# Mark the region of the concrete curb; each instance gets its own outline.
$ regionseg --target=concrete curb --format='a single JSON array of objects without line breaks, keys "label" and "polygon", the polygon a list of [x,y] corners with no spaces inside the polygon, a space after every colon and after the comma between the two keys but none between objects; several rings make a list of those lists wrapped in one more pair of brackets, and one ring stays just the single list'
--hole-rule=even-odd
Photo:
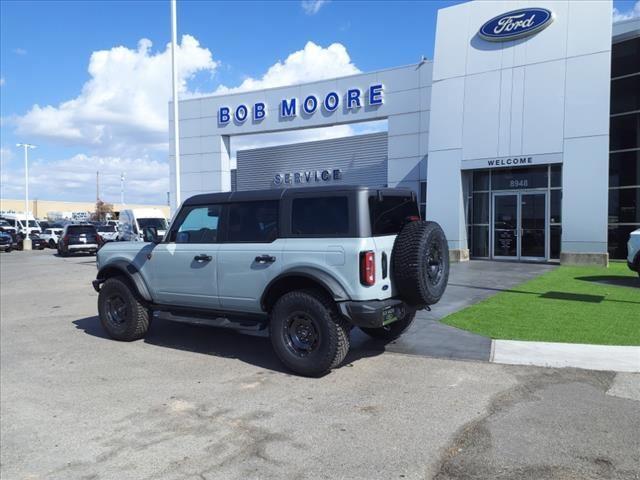
[{"label": "concrete curb", "polygon": [[571,367],[584,369],[636,373],[640,372],[640,347],[634,346],[616,346],[558,343],[503,340],[493,340],[491,362],[495,363],[521,365],[531,365],[549,367]]}]

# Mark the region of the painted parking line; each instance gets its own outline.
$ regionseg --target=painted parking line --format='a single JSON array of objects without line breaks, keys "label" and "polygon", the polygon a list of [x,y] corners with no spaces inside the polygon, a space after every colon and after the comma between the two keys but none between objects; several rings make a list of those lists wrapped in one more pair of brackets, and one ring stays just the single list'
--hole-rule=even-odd
[{"label": "painted parking line", "polygon": [[640,372],[640,347],[634,346],[613,346],[578,344],[500,340],[494,340],[493,345],[492,362],[496,363],[522,365],[532,365],[550,367],[571,367],[595,370],[600,370],[622,372]]}]

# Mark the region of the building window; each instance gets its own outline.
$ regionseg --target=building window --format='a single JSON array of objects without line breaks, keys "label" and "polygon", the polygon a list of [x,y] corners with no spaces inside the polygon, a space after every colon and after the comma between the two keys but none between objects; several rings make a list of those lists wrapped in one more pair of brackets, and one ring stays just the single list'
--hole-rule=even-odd
[{"label": "building window", "polygon": [[632,231],[640,227],[640,37],[616,43],[612,45],[610,142],[609,175],[608,247],[610,259],[624,259],[627,255],[627,242]]}]

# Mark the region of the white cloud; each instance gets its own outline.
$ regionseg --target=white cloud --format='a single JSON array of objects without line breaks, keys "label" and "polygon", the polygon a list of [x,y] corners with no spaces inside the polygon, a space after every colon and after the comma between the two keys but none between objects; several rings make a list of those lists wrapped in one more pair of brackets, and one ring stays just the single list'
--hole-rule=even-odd
[{"label": "white cloud", "polygon": [[640,0],[639,0],[634,4],[633,8],[627,11],[621,11],[614,7],[613,10],[613,22],[617,22],[627,20],[634,18],[640,18]]},{"label": "white cloud", "polygon": [[4,77],[0,77],[0,86],[4,86],[5,82],[5,78]]},{"label": "white cloud", "polygon": [[304,11],[307,15],[314,15],[329,1],[325,0],[301,0],[301,6]]},{"label": "white cloud", "polygon": [[324,48],[309,40],[304,48],[289,55],[284,62],[279,61],[272,65],[260,79],[247,78],[237,87],[220,86],[214,93],[223,94],[283,86],[361,73],[359,69],[353,63],[344,45],[338,43],[334,43]]},{"label": "white cloud", "polygon": [[[125,201],[129,203],[149,203],[164,204],[166,200],[166,193],[169,189],[169,167],[167,163],[154,160],[147,157],[133,158],[89,156],[82,153],[69,158],[45,162],[41,159],[36,159],[29,167],[30,194],[33,198],[83,201],[93,201],[95,197],[96,171],[100,171],[100,183],[101,197],[105,202],[120,203],[120,174],[125,171]],[[12,170],[2,169],[1,175],[2,195],[6,198],[20,198],[24,193],[24,172],[20,167]]]},{"label": "white cloud", "polygon": [[17,55],[26,55],[28,51],[22,48],[16,48],[12,51]]},{"label": "white cloud", "polygon": [[[162,52],[153,52],[151,41],[142,38],[135,50],[120,45],[109,50],[95,51],[91,56],[88,69],[91,78],[83,85],[81,93],[77,97],[55,106],[49,105],[35,105],[24,115],[14,119],[17,134],[31,138],[41,138],[66,144],[91,147],[102,154],[139,155],[148,147],[166,149],[168,130],[168,105],[171,95],[170,44]],[[182,95],[187,93],[187,80],[199,72],[214,72],[218,65],[209,50],[200,46],[199,42],[192,36],[184,35],[178,52],[179,74],[179,90]]]}]

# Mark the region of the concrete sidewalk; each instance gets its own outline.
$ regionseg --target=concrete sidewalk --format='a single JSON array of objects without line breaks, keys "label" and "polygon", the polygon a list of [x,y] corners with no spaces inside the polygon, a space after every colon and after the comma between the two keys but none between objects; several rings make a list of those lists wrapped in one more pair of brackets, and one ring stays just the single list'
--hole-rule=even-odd
[{"label": "concrete sidewalk", "polygon": [[640,346],[617,346],[578,344],[503,340],[493,340],[491,362],[496,363],[518,365],[531,365],[547,367],[570,367],[595,370],[622,372],[640,372]]}]

